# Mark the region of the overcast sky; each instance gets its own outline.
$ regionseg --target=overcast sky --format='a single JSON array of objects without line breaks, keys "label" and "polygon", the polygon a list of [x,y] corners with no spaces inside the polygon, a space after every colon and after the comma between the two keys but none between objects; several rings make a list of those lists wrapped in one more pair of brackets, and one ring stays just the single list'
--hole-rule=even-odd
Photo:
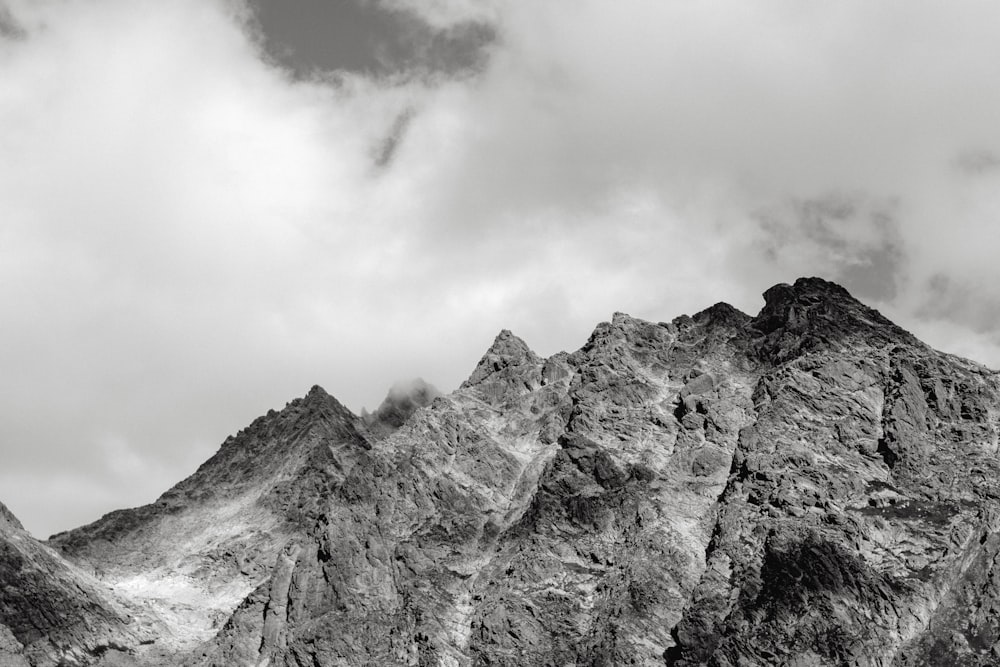
[{"label": "overcast sky", "polygon": [[542,355],[579,348],[595,325],[618,310],[658,322],[726,300],[753,315],[767,286],[811,274],[837,281],[934,346],[1000,367],[1000,2],[984,1],[620,0],[351,0],[302,2],[213,0],[0,0],[0,498],[40,537],[87,522],[112,509],[145,503],[194,470],[230,434],[319,383],[354,410],[376,406],[394,381],[420,375],[447,392],[464,380],[500,328],[511,328]]}]

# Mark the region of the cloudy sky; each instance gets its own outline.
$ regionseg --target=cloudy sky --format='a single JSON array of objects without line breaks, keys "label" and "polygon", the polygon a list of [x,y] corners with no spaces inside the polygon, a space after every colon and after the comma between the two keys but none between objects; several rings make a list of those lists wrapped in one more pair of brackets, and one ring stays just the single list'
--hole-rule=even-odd
[{"label": "cloudy sky", "polygon": [[1000,3],[991,1],[598,0],[0,0],[0,497],[39,537],[92,520],[111,509],[149,502],[211,455],[226,436],[319,383],[354,410],[377,405],[393,381],[420,375],[446,391],[461,383],[500,328],[511,328],[541,354],[575,349],[616,310],[659,321],[724,300],[755,314],[765,288],[807,274],[835,279],[931,344],[998,367],[1000,358]]}]

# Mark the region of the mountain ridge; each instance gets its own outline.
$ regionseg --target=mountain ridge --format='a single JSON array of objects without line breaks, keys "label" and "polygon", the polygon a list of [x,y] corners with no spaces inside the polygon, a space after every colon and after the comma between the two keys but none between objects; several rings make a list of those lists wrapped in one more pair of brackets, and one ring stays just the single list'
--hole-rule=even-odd
[{"label": "mountain ridge", "polygon": [[[658,324],[617,313],[597,326],[580,350],[541,358],[511,332],[503,329],[458,390],[394,412],[375,430],[369,417],[355,415],[319,387],[230,437],[198,471],[146,507],[113,513],[92,524],[53,537],[50,546],[159,619],[161,634],[150,644],[122,642],[117,658],[138,664],[235,665],[433,664],[854,665],[990,664],[1000,653],[1000,536],[1000,487],[996,486],[1000,384],[994,371],[931,349],[832,282],[806,277],[768,289],[759,315],[751,316],[723,303]],[[80,664],[106,659],[78,650]]]}]

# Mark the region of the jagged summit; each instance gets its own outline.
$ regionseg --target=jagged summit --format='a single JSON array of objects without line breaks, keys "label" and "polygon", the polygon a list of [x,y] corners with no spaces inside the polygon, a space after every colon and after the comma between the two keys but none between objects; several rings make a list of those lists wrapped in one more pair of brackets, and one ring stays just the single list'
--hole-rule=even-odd
[{"label": "jagged summit", "polygon": [[794,284],[780,283],[763,292],[765,304],[753,323],[754,328],[766,334],[780,328],[790,331],[822,330],[853,331],[875,331],[879,329],[890,329],[897,333],[904,333],[908,338],[912,337],[875,310],[858,301],[842,286],[824,279],[815,277],[797,279]]},{"label": "jagged summit", "polygon": [[307,394],[290,402],[286,409],[290,408],[303,407],[312,413],[334,419],[353,420],[356,416],[338,400],[319,385],[313,385]]},{"label": "jagged summit", "polygon": [[533,352],[523,340],[515,335],[509,329],[503,329],[496,337],[494,341],[479,362],[468,379],[462,384],[461,388],[473,387],[482,383],[488,378],[499,379],[507,379],[541,363],[541,359]]},{"label": "jagged summit", "polygon": [[695,314],[692,318],[696,323],[714,326],[719,326],[742,327],[749,323],[753,318],[730,304],[723,302],[719,302]]},{"label": "jagged summit", "polygon": [[317,384],[312,386],[306,395],[304,400],[328,400],[334,398],[321,386]]},{"label": "jagged summit", "polygon": [[848,290],[839,284],[820,277],[801,277],[795,280],[793,284],[783,283],[778,283],[764,292],[765,301],[770,300],[769,293],[778,292],[793,293],[799,295],[805,294],[814,295],[824,295],[832,297],[854,300]]},{"label": "jagged summit", "polygon": [[625,326],[636,318],[634,318],[630,315],[621,311],[617,311],[612,314],[611,322],[612,326]]},{"label": "jagged summit", "polygon": [[[518,362],[526,358],[537,359],[536,355],[529,347],[524,340],[517,336],[507,329],[502,329],[497,335],[490,347],[484,355],[484,359],[489,358],[513,362]],[[482,366],[482,360],[479,365]]]},{"label": "jagged summit", "polygon": [[763,336],[757,345],[759,353],[772,356],[778,360],[789,360],[808,350],[829,347],[859,346],[878,347],[896,343],[919,345],[919,341],[908,332],[856,299],[841,285],[819,278],[799,278],[794,284],[778,284],[764,292],[765,305],[749,325],[752,330]]},{"label": "jagged summit", "polygon": [[261,491],[296,475],[332,443],[362,449],[370,449],[371,445],[358,430],[358,417],[318,385],[314,385],[306,395],[292,400],[280,411],[271,410],[234,435],[228,437],[217,452],[200,466],[196,472],[165,492],[152,504],[130,510],[122,510],[109,514],[93,524],[52,536],[51,541],[62,548],[71,550],[81,533],[98,532],[109,539],[121,537],[124,533],[140,529],[146,522],[182,511],[195,511],[198,507],[238,500],[247,494],[259,496]]},{"label": "jagged summit", "polygon": [[[828,349],[844,349],[854,346],[877,348],[899,344],[922,346],[920,342],[908,332],[853,297],[844,287],[821,278],[799,278],[792,284],[780,283],[763,292],[765,304],[756,316],[751,316],[724,302],[719,302],[691,316],[681,315],[662,325],[678,332],[695,325],[701,333],[694,342],[694,353],[705,353],[710,347],[722,345],[738,352],[737,356],[761,357],[779,363],[791,360],[811,350]],[[609,352],[629,341],[648,347],[655,344],[650,338],[650,323],[622,312],[615,312],[609,322],[598,323],[583,350],[603,349]]]},{"label": "jagged summit", "polygon": [[[317,384],[305,396],[292,400],[280,411],[272,410],[229,438],[197,471],[162,494],[154,503],[133,509],[111,512],[94,523],[50,537],[49,544],[83,567],[100,572],[106,582],[126,590],[167,620],[167,633],[176,636],[174,648],[210,638],[238,603],[265,580],[284,545],[322,515],[328,487],[366,456],[372,445],[362,433],[359,418]],[[179,609],[172,595],[184,600]]]},{"label": "jagged summit", "polygon": [[23,526],[14,514],[0,501],[0,524],[6,523],[9,526],[19,530],[23,530]]},{"label": "jagged summit", "polygon": [[[692,667],[772,664],[834,666],[996,665],[1000,649],[1000,478],[1000,378],[984,368],[934,351],[832,282],[806,278],[766,290],[764,307],[754,318],[723,302],[668,322],[649,322],[617,312],[579,350],[542,359],[509,330],[501,331],[460,389],[441,397],[422,381],[394,388],[376,412],[358,418],[318,386],[239,432],[193,475],[149,506],[117,513],[51,541],[76,570],[82,568],[160,620],[147,627],[166,659],[144,663],[150,646],[126,633],[121,647],[143,666],[418,664],[588,664]],[[0,594],[27,609],[23,576],[8,576]],[[107,647],[80,643],[69,634],[82,664],[95,664]],[[14,641],[26,645],[39,638],[18,624]]]}]

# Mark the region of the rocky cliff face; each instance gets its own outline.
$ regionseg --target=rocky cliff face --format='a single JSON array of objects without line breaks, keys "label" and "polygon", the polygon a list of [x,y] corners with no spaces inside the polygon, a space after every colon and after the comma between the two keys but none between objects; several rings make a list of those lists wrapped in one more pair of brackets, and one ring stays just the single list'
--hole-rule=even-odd
[{"label": "rocky cliff face", "polygon": [[322,513],[323,500],[371,445],[358,431],[357,418],[318,386],[305,397],[291,402],[281,412],[271,411],[231,438],[196,473],[162,495],[155,503],[135,509],[113,512],[93,524],[51,537],[49,545],[114,588],[119,594],[153,611],[164,622],[165,632],[155,641],[157,652],[181,652],[214,636],[240,602],[270,578],[277,558],[289,542],[313,527]]},{"label": "rocky cliff face", "polygon": [[997,556],[997,381],[994,373],[971,363],[932,351],[837,290],[812,281],[799,281],[794,288],[768,292],[768,308],[788,312],[791,326],[758,321],[750,329],[762,334],[753,344],[764,364],[752,396],[755,418],[741,433],[706,559],[707,568],[674,634],[677,644],[667,651],[668,664],[990,665],[998,662],[997,584],[993,566]]},{"label": "rocky cliff face", "polygon": [[54,552],[31,537],[6,507],[0,504],[0,665],[83,665],[110,652],[150,641],[161,629],[155,619],[141,609],[117,597],[106,585],[67,562]]},{"label": "rocky cliff face", "polygon": [[[115,599],[148,615],[153,638],[122,638],[117,659],[142,664],[329,666],[333,665],[994,665],[1000,663],[1000,488],[998,480],[998,378],[982,366],[933,351],[837,286],[816,278],[768,289],[762,312],[753,318],[723,304],[663,324],[618,315],[598,326],[582,350],[542,359],[509,331],[501,332],[466,382],[453,393],[412,404],[388,401],[381,417],[356,417],[319,388],[233,437],[200,470],[148,507],[116,513],[50,541],[66,560],[36,543],[58,563],[110,588]],[[32,635],[12,622],[4,615],[11,655],[26,656]],[[80,661],[106,659],[92,642],[78,650]],[[38,632],[50,636],[73,624],[58,619]]]}]

